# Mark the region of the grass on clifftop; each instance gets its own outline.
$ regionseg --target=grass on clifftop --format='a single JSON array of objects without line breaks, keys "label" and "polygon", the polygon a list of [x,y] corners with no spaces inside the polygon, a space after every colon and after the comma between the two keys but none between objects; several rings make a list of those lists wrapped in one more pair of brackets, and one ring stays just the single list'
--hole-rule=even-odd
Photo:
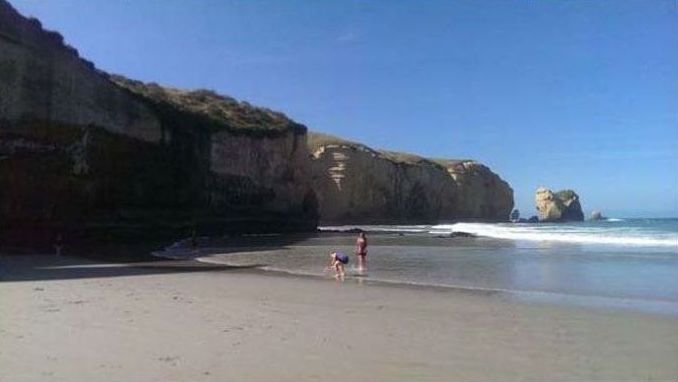
[{"label": "grass on clifftop", "polygon": [[575,192],[573,190],[567,189],[566,190],[562,190],[554,193],[557,198],[561,200],[569,200],[574,198],[577,196]]},{"label": "grass on clifftop", "polygon": [[457,159],[435,158],[431,158],[430,160],[434,162],[447,168],[454,167],[461,164],[465,162],[475,162],[474,160],[470,159]]},{"label": "grass on clifftop", "polygon": [[449,167],[449,163],[462,162],[461,160],[437,160],[425,158],[414,154],[385,150],[375,150],[366,145],[327,134],[323,133],[309,131],[307,144],[311,152],[317,151],[320,147],[330,145],[341,145],[371,152],[386,159],[396,163],[400,163],[412,165],[427,164],[437,166]]},{"label": "grass on clifftop", "polygon": [[231,97],[222,95],[210,90],[185,90],[168,87],[164,87],[154,83],[146,83],[130,79],[117,75],[111,75],[110,79],[118,85],[157,104],[169,105],[181,111],[205,117],[212,121],[217,128],[224,128],[230,130],[252,130],[285,131],[289,129],[306,130],[304,126],[289,119],[285,114],[261,107],[257,107],[245,102],[241,102]]},{"label": "grass on clifftop", "polygon": [[307,137],[307,145],[310,151],[314,152],[323,146],[333,145],[337,145],[348,146],[358,148],[364,150],[375,152],[378,152],[365,145],[357,142],[351,141],[331,135],[323,133],[309,131]]}]

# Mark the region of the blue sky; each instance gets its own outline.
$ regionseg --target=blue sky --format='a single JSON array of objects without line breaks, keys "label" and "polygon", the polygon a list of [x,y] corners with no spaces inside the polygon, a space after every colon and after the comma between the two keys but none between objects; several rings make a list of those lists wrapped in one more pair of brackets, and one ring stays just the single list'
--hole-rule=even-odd
[{"label": "blue sky", "polygon": [[572,188],[579,193],[585,210],[599,209],[610,216],[678,216],[678,2],[671,0],[558,1],[554,0],[492,1],[220,1],[155,0],[133,1],[71,0],[10,0],[23,14],[38,17],[47,28],[60,31],[67,41],[101,69],[137,79],[188,88],[207,88],[281,111],[310,128],[357,140],[377,148],[406,151],[432,157],[474,158],[488,165],[514,187],[516,204],[526,216],[532,214],[534,189],[542,185],[553,189]]}]

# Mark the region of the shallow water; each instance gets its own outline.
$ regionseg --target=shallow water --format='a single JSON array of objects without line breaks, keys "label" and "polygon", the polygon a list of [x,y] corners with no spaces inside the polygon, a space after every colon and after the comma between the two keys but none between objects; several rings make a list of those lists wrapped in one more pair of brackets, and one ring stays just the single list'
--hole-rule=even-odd
[{"label": "shallow water", "polygon": [[[495,238],[491,237],[461,238],[440,237],[445,233],[449,234],[451,226],[419,226],[363,227],[381,232],[369,233],[368,274],[366,280],[409,285],[438,286],[503,292],[515,298],[539,301],[551,301],[599,306],[604,305],[678,314],[678,240],[674,246],[656,240],[671,238],[673,226],[667,225],[655,236],[644,242],[613,244],[603,241],[584,241],[548,240]],[[354,252],[355,234],[324,233],[312,236],[268,236],[206,242],[195,256],[202,256],[205,261],[238,265],[261,264],[262,269],[304,275],[322,275],[331,251],[340,250],[350,254]],[[577,233],[587,237],[594,236],[595,224],[525,227],[532,232],[541,230],[551,237],[558,234],[554,229]],[[521,230],[521,226],[461,223],[457,228],[493,231]],[[349,279],[360,274],[356,269],[356,257],[352,256],[347,268]],[[617,227],[609,236],[618,235],[629,227]],[[644,232],[634,237],[648,237],[649,229]],[[402,231],[396,234],[383,231]],[[174,252],[182,253],[180,248]]]}]

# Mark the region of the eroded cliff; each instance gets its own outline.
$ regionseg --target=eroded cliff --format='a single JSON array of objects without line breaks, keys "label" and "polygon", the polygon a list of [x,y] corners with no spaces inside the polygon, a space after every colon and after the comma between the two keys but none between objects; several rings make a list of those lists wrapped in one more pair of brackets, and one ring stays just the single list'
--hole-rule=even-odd
[{"label": "eroded cliff", "polygon": [[435,160],[444,165],[457,186],[456,219],[482,219],[492,221],[506,221],[514,206],[513,191],[509,184],[483,164],[470,160]]},{"label": "eroded cliff", "polygon": [[542,222],[555,222],[578,221],[584,221],[584,216],[578,196],[573,190],[562,190],[555,193],[548,189],[541,187],[535,191],[535,205],[538,212],[538,219]]},{"label": "eroded cliff", "polygon": [[498,221],[506,221],[513,206],[513,192],[509,185],[485,166],[471,160],[432,160],[409,154],[375,150],[361,144],[318,133],[309,133],[309,148],[312,152],[311,163],[313,186],[317,195],[321,220],[324,224],[359,223],[432,223],[459,219]]},{"label": "eroded cliff", "polygon": [[0,0],[0,228],[4,230],[22,228],[47,231],[80,230],[90,227],[178,227],[196,224],[219,230],[304,230],[314,228],[317,220],[316,202],[310,184],[306,128],[281,114],[207,91],[182,91],[108,75],[81,58],[74,49],[65,45],[61,36],[54,32],[45,31],[37,20],[24,18],[4,0]]}]

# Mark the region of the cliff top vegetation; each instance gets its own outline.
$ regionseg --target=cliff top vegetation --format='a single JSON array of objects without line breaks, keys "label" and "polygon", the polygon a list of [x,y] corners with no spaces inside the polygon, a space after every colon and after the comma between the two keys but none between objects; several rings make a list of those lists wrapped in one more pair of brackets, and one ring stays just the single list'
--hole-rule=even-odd
[{"label": "cliff top vegetation", "polygon": [[569,189],[565,189],[554,193],[557,198],[561,200],[567,200],[572,199],[577,197],[577,195],[573,190]]},{"label": "cliff top vegetation", "polygon": [[[424,165],[441,166],[446,167],[447,165],[437,160],[433,160],[409,153],[384,150],[375,150],[363,144],[341,138],[328,134],[316,132],[308,132],[308,146],[311,152],[317,151],[321,146],[336,145],[346,146],[361,150],[368,151],[387,160],[397,163],[412,165]],[[446,160],[449,161],[456,161],[454,160]]]},{"label": "cliff top vegetation", "polygon": [[211,126],[218,130],[223,129],[234,131],[278,131],[282,132],[291,129],[302,132],[306,130],[304,126],[288,118],[285,114],[262,107],[257,107],[243,101],[239,101],[231,97],[222,95],[210,90],[201,89],[197,90],[186,90],[162,86],[155,83],[147,83],[129,79],[119,75],[111,75],[110,79],[118,85],[158,105],[168,106],[184,112],[194,114],[206,118],[211,122]]}]

